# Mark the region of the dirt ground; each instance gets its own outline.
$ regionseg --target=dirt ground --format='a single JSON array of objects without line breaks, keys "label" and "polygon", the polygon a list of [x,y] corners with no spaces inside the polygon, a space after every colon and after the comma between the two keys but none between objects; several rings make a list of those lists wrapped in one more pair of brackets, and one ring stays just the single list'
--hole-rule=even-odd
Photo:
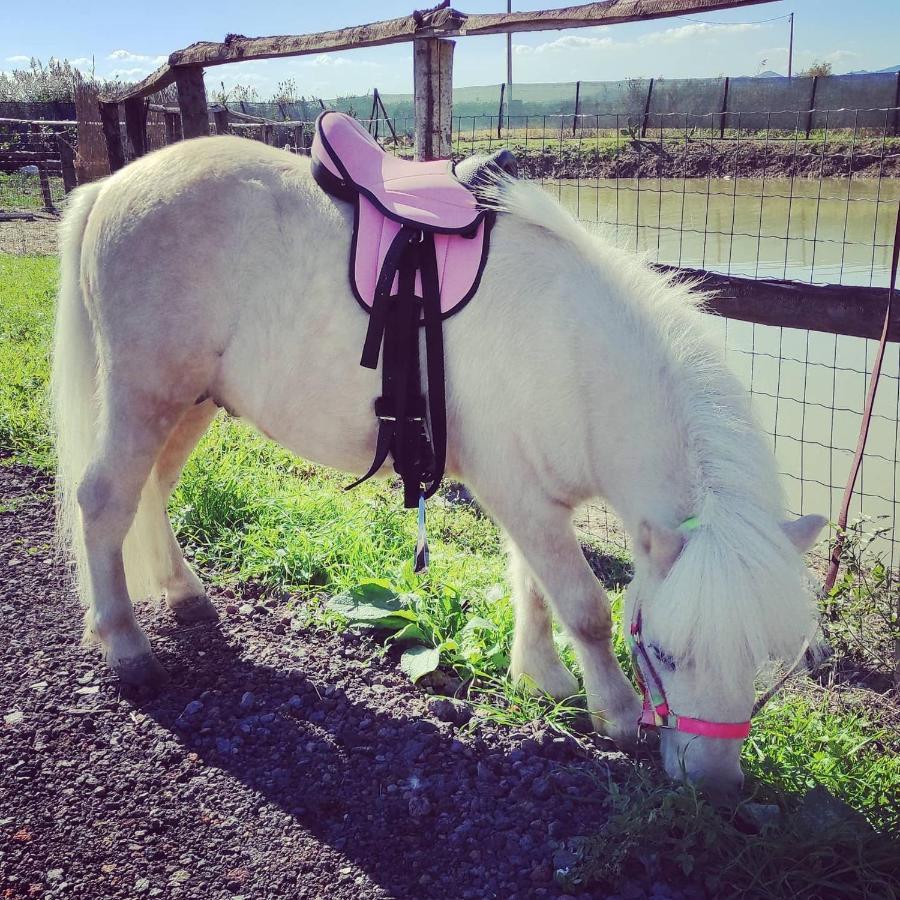
[{"label": "dirt ground", "polygon": [[0,221],[0,253],[17,254],[56,254],[58,246],[57,239],[58,217],[35,213],[35,217],[32,221],[24,220]]},{"label": "dirt ground", "polygon": [[[623,757],[598,741],[587,754],[573,740],[530,728],[510,729],[482,721],[473,729],[469,710],[413,687],[379,646],[360,637],[294,628],[285,608],[213,590],[223,623],[183,629],[157,603],[144,605],[138,614],[173,682],[154,700],[127,698],[95,652],[80,645],[81,613],[52,554],[52,504],[46,477],[19,467],[0,467],[0,831],[0,898],[17,898],[354,898],[591,898],[607,892],[567,894],[554,877],[572,863],[566,839],[595,832],[606,816],[602,783],[624,763]],[[615,886],[618,896],[676,898],[703,896],[699,890],[649,882]]]}]

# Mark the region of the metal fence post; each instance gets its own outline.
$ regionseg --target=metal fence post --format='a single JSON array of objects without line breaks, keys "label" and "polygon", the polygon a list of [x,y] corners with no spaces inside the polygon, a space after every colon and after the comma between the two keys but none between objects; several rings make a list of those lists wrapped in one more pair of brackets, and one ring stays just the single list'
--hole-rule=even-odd
[{"label": "metal fence post", "polygon": [[723,96],[720,117],[720,139],[723,139],[726,125],[730,78],[726,76],[724,83]]},{"label": "metal fence post", "polygon": [[576,131],[576,127],[579,113],[580,95],[580,80],[576,82],[575,104],[573,117],[572,134],[574,138]]},{"label": "metal fence post", "polygon": [[642,121],[640,135],[641,139],[645,138],[648,125],[651,102],[655,78],[651,78],[649,84]]},{"label": "metal fence post", "polygon": [[810,137],[813,121],[813,112],[815,108],[816,95],[819,78],[817,74],[813,79],[809,103],[809,107],[807,117],[805,136],[808,141]]}]

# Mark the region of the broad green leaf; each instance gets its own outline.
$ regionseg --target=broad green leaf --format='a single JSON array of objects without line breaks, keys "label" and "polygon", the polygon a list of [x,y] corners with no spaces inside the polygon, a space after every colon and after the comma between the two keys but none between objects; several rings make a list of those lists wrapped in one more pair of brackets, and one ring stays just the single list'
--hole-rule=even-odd
[{"label": "broad green leaf", "polygon": [[414,622],[410,622],[393,636],[394,641],[406,641],[427,642],[428,637],[419,625]]},{"label": "broad green leaf", "polygon": [[401,668],[414,683],[438,668],[440,657],[439,651],[435,648],[426,647],[421,645],[417,645],[406,650],[401,657],[400,664]]},{"label": "broad green leaf", "polygon": [[461,631],[465,634],[481,629],[493,631],[496,631],[498,626],[485,618],[478,616],[471,617]]},{"label": "broad green leaf", "polygon": [[382,620],[389,619],[402,619],[396,627],[403,627],[406,621],[416,621],[416,615],[406,608],[403,601],[395,592],[375,581],[363,583],[328,600],[325,608],[344,616],[352,622],[362,622],[372,624],[379,623],[379,627],[391,627]]}]

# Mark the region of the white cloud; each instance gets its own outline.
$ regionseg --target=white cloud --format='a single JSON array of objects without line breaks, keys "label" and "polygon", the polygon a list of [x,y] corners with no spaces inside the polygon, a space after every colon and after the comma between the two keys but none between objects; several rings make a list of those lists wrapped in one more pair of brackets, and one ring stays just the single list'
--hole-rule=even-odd
[{"label": "white cloud", "polygon": [[167,60],[167,56],[161,55],[150,55],[134,53],[123,49],[118,49],[109,54],[108,59],[118,62],[141,63],[154,66],[158,66]]},{"label": "white cloud", "polygon": [[544,54],[544,53],[583,49],[596,49],[612,47],[615,43],[611,38],[575,35],[567,35],[539,45],[516,44],[514,50],[517,55]]},{"label": "white cloud", "polygon": [[677,44],[688,41],[709,40],[722,36],[738,34],[760,30],[764,25],[751,23],[721,24],[694,23],[649,33],[641,36],[633,41],[617,41],[612,38],[598,34],[578,35],[567,35],[538,45],[522,44],[515,45],[514,52],[519,56],[539,55],[550,53],[579,51],[583,50],[632,51],[639,47]]},{"label": "white cloud", "polygon": [[351,59],[345,56],[325,53],[316,55],[303,60],[300,64],[306,67],[324,68],[345,67],[372,68],[381,68],[380,64],[369,60]]},{"label": "white cloud", "polygon": [[130,80],[140,79],[149,74],[147,68],[143,67],[135,67],[137,68],[118,69],[114,69],[107,73],[104,77],[111,79]]},{"label": "white cloud", "polygon": [[725,35],[732,35],[761,30],[763,25],[756,23],[717,24],[701,23],[694,23],[647,34],[638,39],[637,43],[643,45],[671,44],[691,40],[715,38]]},{"label": "white cloud", "polygon": [[826,55],[825,59],[834,63],[839,63],[846,62],[860,58],[860,54],[853,51],[838,49]]},{"label": "white cloud", "polygon": [[14,55],[6,58],[7,62],[15,64],[30,63],[31,57],[24,55]]}]

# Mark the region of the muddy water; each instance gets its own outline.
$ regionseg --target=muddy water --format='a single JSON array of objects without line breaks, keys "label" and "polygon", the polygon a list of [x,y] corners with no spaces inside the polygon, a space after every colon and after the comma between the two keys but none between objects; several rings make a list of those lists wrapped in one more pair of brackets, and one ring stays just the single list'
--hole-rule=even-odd
[{"label": "muddy water", "polygon": [[[634,180],[575,182],[547,185],[583,221],[600,223],[619,244],[648,254],[653,260],[741,275],[854,285],[887,286],[900,183],[891,180],[719,179],[660,180]],[[819,333],[774,328],[733,321],[715,320],[731,364],[751,391],[758,416],[774,441],[792,510],[836,515],[857,438],[869,371],[876,342]],[[888,350],[857,495],[850,514],[875,517],[878,524],[894,526],[900,510],[900,429],[900,351],[895,343]],[[900,560],[897,540],[878,544],[896,565]]]}]

